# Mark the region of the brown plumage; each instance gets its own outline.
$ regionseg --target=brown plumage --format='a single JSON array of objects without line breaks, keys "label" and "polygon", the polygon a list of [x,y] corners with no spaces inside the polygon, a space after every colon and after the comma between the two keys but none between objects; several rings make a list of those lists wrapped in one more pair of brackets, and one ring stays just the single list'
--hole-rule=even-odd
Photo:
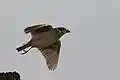
[{"label": "brown plumage", "polygon": [[[25,28],[24,31],[26,34],[30,33],[32,37],[30,41],[24,45],[17,48],[15,49],[19,52],[23,50],[25,52],[21,54],[23,54],[27,53],[30,49],[35,47],[36,48],[41,51],[42,54],[46,60],[46,63],[49,69],[50,70],[54,70],[56,69],[58,64],[59,54],[60,50],[61,42],[59,39],[65,34],[70,32],[69,30],[63,27],[54,28],[53,29],[51,25],[41,24],[40,25],[36,25]],[[25,51],[26,48],[30,47],[31,47],[29,50]]]},{"label": "brown plumage", "polygon": [[50,71],[51,70],[55,70],[57,68],[59,56],[60,49],[61,43],[59,39],[58,41],[50,46],[43,49],[39,49],[40,48],[38,46],[37,48],[41,51],[41,52],[45,59],[46,59],[46,63]]}]

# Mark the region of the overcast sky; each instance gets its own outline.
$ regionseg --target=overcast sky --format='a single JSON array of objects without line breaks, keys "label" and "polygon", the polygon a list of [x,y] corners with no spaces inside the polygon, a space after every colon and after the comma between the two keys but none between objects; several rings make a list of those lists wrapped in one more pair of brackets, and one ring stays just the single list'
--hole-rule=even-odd
[{"label": "overcast sky", "polygon": [[[120,1],[118,0],[1,0],[0,3],[0,28],[1,26],[0,33],[0,70],[1,72],[10,71],[14,71],[14,70],[19,72],[23,80],[120,80]],[[30,36],[24,33],[24,29],[25,27],[31,25],[38,24],[41,23],[51,24],[55,26],[58,26],[62,25],[67,28],[71,30],[71,34],[67,34],[62,37],[62,44],[60,54],[59,66],[58,67],[54,72],[49,71],[47,67],[46,66],[45,60],[41,54],[37,49],[33,49],[27,54],[23,56],[20,55],[15,49],[23,43],[26,43],[30,38]]]}]

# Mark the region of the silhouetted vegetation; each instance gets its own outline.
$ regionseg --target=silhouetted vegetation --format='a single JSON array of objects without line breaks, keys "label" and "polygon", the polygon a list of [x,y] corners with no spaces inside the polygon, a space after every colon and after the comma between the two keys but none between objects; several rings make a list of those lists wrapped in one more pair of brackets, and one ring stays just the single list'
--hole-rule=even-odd
[{"label": "silhouetted vegetation", "polygon": [[20,74],[15,71],[13,72],[1,72],[0,75],[0,80],[22,80],[20,78]]}]

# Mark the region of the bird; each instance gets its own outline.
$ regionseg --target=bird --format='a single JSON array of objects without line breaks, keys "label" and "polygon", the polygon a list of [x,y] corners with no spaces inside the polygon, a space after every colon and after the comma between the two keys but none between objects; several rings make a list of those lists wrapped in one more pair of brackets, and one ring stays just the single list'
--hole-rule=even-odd
[{"label": "bird", "polygon": [[[25,53],[20,53],[23,55],[27,53],[27,52],[33,48],[37,48],[42,54],[46,60],[46,64],[47,64],[49,70],[53,71],[57,68],[59,57],[60,50],[61,44],[60,38],[65,34],[68,33],[72,32],[71,31],[63,27],[61,27],[53,28],[52,25],[42,24],[37,24],[39,25],[35,25],[27,27],[24,30],[25,34],[31,33],[29,34],[31,34],[31,38],[30,41],[29,41],[25,44],[15,49],[19,52],[23,50],[24,52]],[[27,48],[30,47],[27,51],[24,50]]]}]

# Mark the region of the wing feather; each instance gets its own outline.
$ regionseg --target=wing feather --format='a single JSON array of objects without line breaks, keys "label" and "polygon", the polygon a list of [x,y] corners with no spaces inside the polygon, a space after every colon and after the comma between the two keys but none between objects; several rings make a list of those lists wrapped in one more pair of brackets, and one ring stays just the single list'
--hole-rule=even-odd
[{"label": "wing feather", "polygon": [[51,28],[52,30],[52,26],[50,25],[42,24],[38,24],[40,25],[35,25],[25,28],[24,31],[26,34],[31,33],[33,35],[37,33],[46,32],[50,30]]},{"label": "wing feather", "polygon": [[53,71],[57,68],[59,56],[60,48],[61,44],[60,40],[50,46],[45,48],[41,50],[38,48],[39,49],[46,60],[46,63],[50,71],[51,70],[52,71],[53,69]]}]

